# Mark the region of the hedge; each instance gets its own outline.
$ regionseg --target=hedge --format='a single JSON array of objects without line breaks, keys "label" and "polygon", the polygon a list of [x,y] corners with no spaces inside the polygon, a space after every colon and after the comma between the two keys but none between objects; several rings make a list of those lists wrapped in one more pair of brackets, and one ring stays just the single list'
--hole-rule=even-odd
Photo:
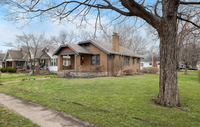
[{"label": "hedge", "polygon": [[16,68],[8,68],[7,71],[8,72],[12,73],[16,73]]},{"label": "hedge", "polygon": [[3,73],[7,72],[7,69],[5,68],[1,68],[0,71]]}]

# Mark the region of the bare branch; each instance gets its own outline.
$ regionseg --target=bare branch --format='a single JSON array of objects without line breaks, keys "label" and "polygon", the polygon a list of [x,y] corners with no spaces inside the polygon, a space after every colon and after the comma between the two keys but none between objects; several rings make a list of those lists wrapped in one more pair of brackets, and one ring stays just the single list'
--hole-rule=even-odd
[{"label": "bare branch", "polygon": [[182,18],[179,16],[177,16],[178,19],[188,22],[197,27],[200,28],[200,26],[189,20]]}]

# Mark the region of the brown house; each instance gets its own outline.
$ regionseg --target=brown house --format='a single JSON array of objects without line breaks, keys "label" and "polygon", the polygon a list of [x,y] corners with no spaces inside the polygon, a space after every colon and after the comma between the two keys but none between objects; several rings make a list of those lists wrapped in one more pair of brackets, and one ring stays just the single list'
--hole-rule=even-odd
[{"label": "brown house", "polygon": [[25,62],[26,61],[22,59],[23,57],[23,55],[21,51],[19,50],[8,50],[3,60],[3,64],[5,65],[2,65],[6,68],[12,67],[13,68],[21,69],[23,66]]},{"label": "brown house", "polygon": [[[114,69],[115,71],[115,61],[122,61],[124,65],[123,70],[131,69],[137,72],[140,68],[140,56],[139,56],[130,50],[122,46],[119,46],[119,37],[116,33],[115,35],[114,33],[112,43],[108,43],[92,39],[79,42],[78,44],[70,43],[69,43],[65,45],[61,45],[53,54],[58,56],[58,70],[73,70],[77,72],[75,73],[82,71],[82,72],[87,71],[99,71],[106,72],[108,76]],[[67,68],[63,67],[63,56],[70,56],[70,60],[71,65]]]}]

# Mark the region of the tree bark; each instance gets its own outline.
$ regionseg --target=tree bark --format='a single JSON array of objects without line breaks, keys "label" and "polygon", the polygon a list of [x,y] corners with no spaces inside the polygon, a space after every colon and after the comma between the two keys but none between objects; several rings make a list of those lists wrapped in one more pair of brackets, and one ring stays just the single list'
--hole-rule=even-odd
[{"label": "tree bark", "polygon": [[187,65],[185,65],[185,72],[184,72],[186,76],[187,74]]},{"label": "tree bark", "polygon": [[157,99],[157,103],[162,105],[164,103],[165,106],[169,107],[171,106],[180,107],[180,102],[178,86],[177,67],[177,50],[176,35],[177,25],[176,27],[177,17],[176,19],[177,13],[178,3],[174,2],[165,2],[168,0],[164,0],[161,2],[164,2],[163,7],[163,18],[162,18],[160,23],[160,27],[158,30],[159,35],[160,39],[160,76],[159,89],[159,93]]}]

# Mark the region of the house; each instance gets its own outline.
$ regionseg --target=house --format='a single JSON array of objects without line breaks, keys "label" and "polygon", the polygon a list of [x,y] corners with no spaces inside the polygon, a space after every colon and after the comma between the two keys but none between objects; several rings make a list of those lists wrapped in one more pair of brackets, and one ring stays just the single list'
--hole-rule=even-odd
[{"label": "house", "polygon": [[144,55],[142,60],[141,58],[140,69],[141,70],[142,70],[144,66],[145,67],[156,67],[160,68],[160,56],[158,55],[152,55],[148,54],[150,55]]},{"label": "house", "polygon": [[[58,65],[57,67],[58,63],[58,58],[55,54],[54,56],[53,54],[57,48],[58,47],[50,46],[48,47],[46,52],[49,57],[50,58],[46,59],[45,64],[46,62],[46,69],[47,67],[50,72],[54,72],[54,73],[58,71]],[[64,56],[63,59],[63,67],[64,67],[68,68],[66,67],[70,66],[70,57],[68,56]]]},{"label": "house", "polygon": [[3,60],[5,56],[5,54],[4,53],[0,53],[0,68],[4,68]]},{"label": "house", "polygon": [[[2,67],[6,68],[10,68],[8,67],[16,68],[17,70],[22,69],[31,69],[31,64],[34,65],[33,61],[34,57],[34,52],[35,52],[33,47],[29,47],[29,50],[27,46],[21,46],[19,50],[8,50],[6,54],[3,58],[3,62],[5,66]],[[38,49],[36,55],[35,54],[36,64],[39,65],[40,70],[47,70],[51,72],[57,72],[57,58],[58,60],[57,56],[53,56],[53,52],[58,48],[50,46],[42,49]],[[64,57],[63,66],[70,66],[70,64],[69,57],[65,56],[67,57]],[[30,55],[29,57],[28,51],[30,51]],[[32,63],[29,61],[31,61],[30,59],[32,59]],[[31,55],[31,58],[30,57]]]},{"label": "house", "polygon": [[19,50],[8,50],[5,55],[3,61],[5,69],[6,68],[12,67],[13,68],[22,69],[25,63],[25,60],[21,58],[23,58],[23,55],[21,51]]},{"label": "house", "polygon": [[[86,75],[82,73],[90,73],[95,74],[91,71],[97,71],[105,72],[102,74],[109,75],[115,70],[115,60],[118,60],[123,61],[124,65],[123,70],[131,69],[135,71],[141,70],[140,69],[140,59],[141,57],[130,50],[122,46],[119,46],[119,36],[115,33],[113,36],[112,43],[109,43],[97,40],[92,39],[79,42],[78,44],[70,43],[63,45],[62,45],[55,51],[53,55],[57,55],[58,57],[58,71],[62,72],[64,70],[72,70],[68,72],[70,73],[74,73],[81,75]],[[66,56],[70,56],[70,61],[71,65],[67,68],[63,67],[63,57]]]}]

